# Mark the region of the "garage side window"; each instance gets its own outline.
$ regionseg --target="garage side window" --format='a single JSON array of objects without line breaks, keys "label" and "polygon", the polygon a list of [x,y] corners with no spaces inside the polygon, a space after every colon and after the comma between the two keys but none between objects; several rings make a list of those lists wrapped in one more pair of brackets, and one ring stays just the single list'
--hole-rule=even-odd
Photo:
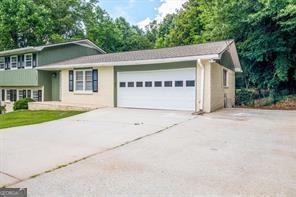
[{"label": "garage side window", "polygon": [[223,85],[224,87],[228,87],[228,78],[227,74],[228,74],[226,69],[223,69]]}]

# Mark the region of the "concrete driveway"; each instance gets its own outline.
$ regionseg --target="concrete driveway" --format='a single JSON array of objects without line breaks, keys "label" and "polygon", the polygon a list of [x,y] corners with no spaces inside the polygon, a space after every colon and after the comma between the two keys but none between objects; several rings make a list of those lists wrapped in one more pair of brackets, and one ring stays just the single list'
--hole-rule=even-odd
[{"label": "concrete driveway", "polygon": [[0,187],[4,185],[10,185],[37,175],[46,171],[49,171],[90,156],[124,144],[136,139],[162,130],[189,119],[193,118],[190,112],[161,111],[157,110],[140,110],[112,108],[103,108],[97,110],[68,118],[36,125],[26,126],[0,130]]},{"label": "concrete driveway", "polygon": [[[109,145],[122,143],[116,141],[117,135],[121,136],[128,132],[130,140],[135,138],[133,133],[143,132],[142,135],[152,134],[108,150],[102,148],[100,143],[109,144],[104,140],[96,141],[89,144],[97,144],[97,153],[83,160],[40,175],[30,179],[21,181],[12,187],[28,187],[29,196],[156,196],[168,196],[219,195],[228,196],[232,195],[255,196],[296,196],[296,111],[274,111],[237,109],[225,110],[201,116],[192,116],[188,113],[181,112],[117,109],[106,109],[81,115],[78,122],[76,117],[62,121],[60,125],[65,127],[67,122],[73,124],[72,128],[76,128],[77,132],[82,128],[78,126],[91,117],[90,122],[98,122],[97,126],[104,123],[103,119],[116,118],[115,125],[110,122],[99,131],[93,133],[92,138],[98,139],[107,135],[109,129],[116,134],[106,138],[111,141]],[[86,142],[80,143],[84,138],[76,140],[81,145],[88,146]],[[48,142],[46,146],[55,146],[55,142]],[[27,166],[28,171],[35,167],[31,161],[31,166]],[[58,145],[57,149],[69,148]],[[149,132],[143,130],[149,130],[147,125],[153,127]],[[120,122],[126,118],[121,127]],[[99,121],[96,117],[101,113]],[[53,135],[58,135],[61,130]],[[94,118],[92,114],[98,114]],[[114,127],[118,128],[116,133]],[[53,122],[48,124],[58,124]]]}]

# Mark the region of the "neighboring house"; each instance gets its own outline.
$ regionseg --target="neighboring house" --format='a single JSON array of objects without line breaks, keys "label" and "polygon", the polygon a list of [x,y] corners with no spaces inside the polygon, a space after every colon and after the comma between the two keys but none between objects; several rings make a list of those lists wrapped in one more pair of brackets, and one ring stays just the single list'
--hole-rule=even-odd
[{"label": "neighboring house", "polygon": [[104,51],[88,40],[80,40],[64,43],[47,45],[35,47],[28,47],[5,51],[0,52],[0,101],[15,101],[22,98],[30,97],[37,101],[56,101],[60,100],[60,85],[59,78],[60,80],[59,72],[53,71],[45,71],[37,70],[37,68],[44,66],[44,65],[84,56],[105,53]]},{"label": "neighboring house", "polygon": [[[241,72],[241,68],[234,41],[231,40],[201,44],[148,50],[93,55],[81,57],[46,65],[42,64],[37,65],[37,70],[55,74],[59,81],[59,86],[49,95],[54,95],[54,91],[60,92],[59,97],[50,97],[45,100],[59,100],[65,103],[95,104],[99,106],[120,107],[181,110],[199,111],[210,112],[221,108],[234,106],[235,100],[235,72]],[[36,81],[34,85],[45,87],[47,82],[39,85]],[[19,79],[25,76],[19,75]]]}]

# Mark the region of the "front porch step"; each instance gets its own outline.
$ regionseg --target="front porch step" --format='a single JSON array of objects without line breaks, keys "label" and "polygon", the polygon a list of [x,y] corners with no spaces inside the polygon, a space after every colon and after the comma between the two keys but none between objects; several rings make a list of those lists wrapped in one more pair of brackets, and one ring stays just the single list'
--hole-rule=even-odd
[{"label": "front porch step", "polygon": [[96,109],[104,107],[102,106],[93,105],[83,104],[71,103],[55,102],[32,102],[28,104],[29,110],[53,110],[72,111],[90,111]]}]

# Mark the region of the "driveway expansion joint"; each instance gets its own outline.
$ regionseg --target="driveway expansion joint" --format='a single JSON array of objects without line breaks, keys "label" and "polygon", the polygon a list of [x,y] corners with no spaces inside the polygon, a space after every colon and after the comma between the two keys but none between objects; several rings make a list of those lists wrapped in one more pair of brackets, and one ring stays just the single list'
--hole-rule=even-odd
[{"label": "driveway expansion joint", "polygon": [[[97,152],[94,153],[81,158],[65,164],[62,164],[52,169],[47,170],[37,174],[35,174],[27,178],[21,179],[15,177],[16,180],[17,178],[17,181],[10,184],[7,184],[1,187],[7,187],[12,186],[16,184],[18,184],[24,181],[29,180],[54,171],[71,165],[87,159],[97,155],[100,155],[110,151],[115,150],[122,147],[138,141],[147,137],[153,136],[153,135],[161,133],[165,131],[178,125],[182,124],[186,122],[194,119],[198,117],[198,116],[195,115],[192,117],[177,123],[171,125],[152,133],[148,134],[145,135],[123,143],[113,147],[105,149],[105,150]],[[7,176],[10,176],[14,178],[14,177],[10,175]]]},{"label": "driveway expansion joint", "polygon": [[19,181],[21,181],[21,179],[7,173],[2,171],[0,171],[0,174],[3,174],[10,177]]}]

